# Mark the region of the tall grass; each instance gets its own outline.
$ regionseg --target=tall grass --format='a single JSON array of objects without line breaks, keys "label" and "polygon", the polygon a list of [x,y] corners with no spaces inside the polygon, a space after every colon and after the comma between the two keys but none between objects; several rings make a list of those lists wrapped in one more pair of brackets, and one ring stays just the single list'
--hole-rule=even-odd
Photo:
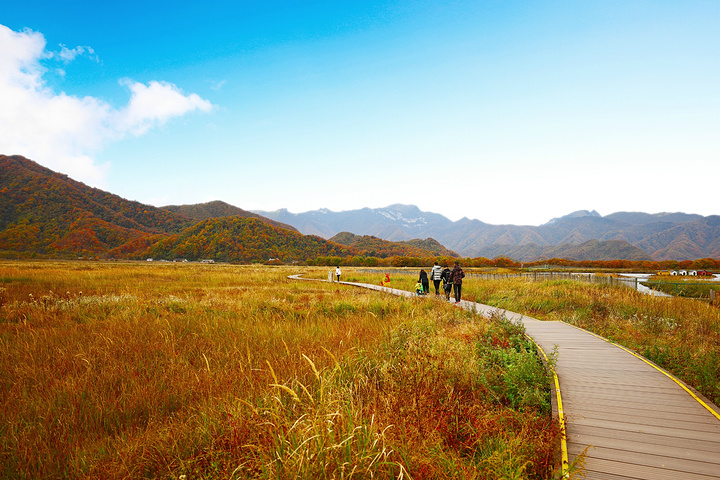
[{"label": "tall grass", "polygon": [[305,271],[322,279],[324,270],[265,267],[93,263],[1,262],[0,273],[0,477],[9,478],[202,478],[547,478],[553,475],[558,431],[551,418],[546,373],[519,327],[498,319],[490,322],[451,306],[317,282],[289,282],[286,275]]},{"label": "tall grass", "polygon": [[[705,301],[677,297],[671,298],[649,296],[623,286],[602,285],[568,280],[556,280],[537,282],[523,278],[489,279],[466,278],[463,284],[463,298],[541,319],[567,322],[598,334],[634,350],[671,372],[706,396],[716,404],[720,404],[720,308],[710,305]],[[413,272],[406,275],[393,275],[391,283],[409,289],[417,274]],[[365,274],[361,279],[374,283],[383,276],[379,270],[375,276]]]},{"label": "tall grass", "polygon": [[676,375],[716,403],[720,403],[720,309],[702,301],[682,298],[668,298],[652,297],[624,287],[580,283],[568,281],[556,281],[535,283],[517,280],[491,282],[473,282],[468,290],[481,302],[544,319],[565,321],[591,331],[634,350]]}]

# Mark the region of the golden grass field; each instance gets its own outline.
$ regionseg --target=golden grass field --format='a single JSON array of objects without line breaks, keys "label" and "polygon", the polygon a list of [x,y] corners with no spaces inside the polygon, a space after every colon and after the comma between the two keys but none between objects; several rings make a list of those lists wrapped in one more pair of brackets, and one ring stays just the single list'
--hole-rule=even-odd
[{"label": "golden grass field", "polygon": [[[338,478],[480,478],[554,478],[559,431],[551,416],[548,373],[522,329],[500,318],[486,319],[431,298],[404,298],[336,284],[287,280],[291,273],[326,279],[327,268],[179,264],[0,261],[0,441],[0,475],[4,478]],[[600,309],[606,299],[600,291],[592,308]],[[507,290],[514,298],[527,295],[517,290]],[[344,279],[354,276],[352,269],[344,269]],[[468,293],[482,295],[468,282]],[[498,303],[506,294],[495,292]]]},{"label": "golden grass field", "polygon": [[[677,376],[716,404],[720,404],[720,307],[711,305],[707,301],[679,297],[663,298],[650,296],[625,287],[588,283],[569,280],[547,280],[537,282],[522,278],[478,279],[467,276],[463,285],[463,298],[544,320],[564,321],[588,330],[634,350]],[[391,283],[393,287],[411,290],[417,279],[419,269],[408,269],[406,276],[393,274]],[[379,282],[381,274],[367,274],[366,269],[359,273],[349,275],[347,279],[375,283]]]}]

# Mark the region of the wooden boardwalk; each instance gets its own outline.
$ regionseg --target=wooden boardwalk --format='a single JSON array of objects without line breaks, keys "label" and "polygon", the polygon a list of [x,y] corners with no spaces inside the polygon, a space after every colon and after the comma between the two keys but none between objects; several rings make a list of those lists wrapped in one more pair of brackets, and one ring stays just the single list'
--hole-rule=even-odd
[{"label": "wooden boardwalk", "polygon": [[720,419],[675,381],[657,368],[619,347],[590,333],[561,322],[546,322],[524,317],[526,332],[547,352],[558,346],[558,359],[556,367],[565,418],[569,461],[585,450],[585,467],[588,479],[683,479],[720,478]]},{"label": "wooden boardwalk", "polygon": [[[585,452],[584,466],[587,479],[610,480],[644,479],[651,480],[681,480],[720,479],[720,410],[705,399],[662,370],[619,346],[591,333],[562,322],[542,321],[511,312],[501,311],[509,320],[523,323],[527,333],[549,355],[557,345],[558,355],[555,371],[559,380],[561,404],[566,426],[568,456],[571,463],[577,455]],[[486,305],[463,301],[460,306],[488,316],[498,309]],[[367,284],[346,283],[404,296],[413,296],[410,292]]]}]

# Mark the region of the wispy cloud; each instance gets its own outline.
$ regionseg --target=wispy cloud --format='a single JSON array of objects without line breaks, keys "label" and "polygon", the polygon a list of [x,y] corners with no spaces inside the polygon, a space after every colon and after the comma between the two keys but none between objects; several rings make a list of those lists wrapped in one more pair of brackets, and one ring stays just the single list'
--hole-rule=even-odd
[{"label": "wispy cloud", "polygon": [[61,50],[56,53],[51,54],[59,58],[64,62],[68,63],[74,60],[77,56],[86,57],[95,62],[99,64],[99,58],[92,47],[84,46],[78,46],[69,50],[65,45],[60,44]]},{"label": "wispy cloud", "polygon": [[23,155],[53,169],[61,171],[77,179],[96,186],[103,186],[108,165],[97,165],[93,157],[104,145],[130,135],[141,135],[173,118],[198,110],[207,112],[212,109],[211,103],[196,94],[186,94],[176,86],[166,82],[152,81],[147,85],[124,78],[119,82],[130,90],[131,98],[126,106],[116,109],[103,100],[91,97],[78,97],[55,92],[42,79],[47,70],[41,61],[57,59],[68,64],[79,56],[87,56],[95,61],[99,61],[92,48],[84,46],[69,48],[62,46],[59,52],[46,52],[46,41],[41,33],[28,30],[16,32],[0,24],[0,153]]},{"label": "wispy cloud", "polygon": [[210,88],[213,90],[218,91],[220,91],[224,86],[226,84],[226,80],[222,80],[213,83]]}]

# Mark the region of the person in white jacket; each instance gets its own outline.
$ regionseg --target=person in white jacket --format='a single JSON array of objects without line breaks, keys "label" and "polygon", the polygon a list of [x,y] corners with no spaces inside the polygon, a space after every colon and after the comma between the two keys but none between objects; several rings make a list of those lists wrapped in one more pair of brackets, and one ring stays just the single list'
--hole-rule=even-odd
[{"label": "person in white jacket", "polygon": [[340,281],[341,271],[340,267],[338,265],[335,270],[335,274],[338,282]]},{"label": "person in white jacket", "polygon": [[435,290],[435,295],[439,295],[439,288],[442,276],[442,267],[436,261],[430,272],[430,277],[433,282]]}]

